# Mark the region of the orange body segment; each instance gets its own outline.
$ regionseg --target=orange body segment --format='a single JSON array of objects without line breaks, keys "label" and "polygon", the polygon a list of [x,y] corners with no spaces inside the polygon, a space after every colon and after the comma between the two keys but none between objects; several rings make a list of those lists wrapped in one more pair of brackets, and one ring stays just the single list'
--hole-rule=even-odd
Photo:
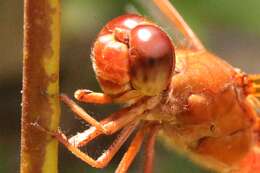
[{"label": "orange body segment", "polygon": [[162,110],[164,110],[164,116],[176,116],[173,125],[168,125],[166,122],[164,134],[173,145],[173,148],[185,148],[185,152],[189,152],[192,158],[197,162],[207,167],[221,171],[224,169],[235,169],[239,166],[239,162],[251,149],[255,142],[254,126],[256,123],[256,112],[247,100],[247,95],[244,90],[244,86],[237,82],[237,73],[232,66],[215,56],[207,52],[195,53],[182,50],[176,53],[177,57],[176,74],[172,77],[171,88],[168,97],[162,104]]}]

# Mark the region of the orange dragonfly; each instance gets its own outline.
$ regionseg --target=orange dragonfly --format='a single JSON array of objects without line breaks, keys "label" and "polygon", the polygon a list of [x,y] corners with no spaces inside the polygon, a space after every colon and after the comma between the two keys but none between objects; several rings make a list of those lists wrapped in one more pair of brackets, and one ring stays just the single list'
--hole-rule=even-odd
[{"label": "orange dragonfly", "polygon": [[[115,172],[120,173],[126,173],[144,141],[145,141],[145,152],[144,173],[151,173],[153,169],[155,139],[157,135],[161,135],[169,146],[187,155],[195,162],[205,167],[219,172],[232,173],[260,173],[260,145],[259,141],[260,123],[256,110],[260,105],[259,99],[260,95],[260,75],[249,75],[233,67],[218,57],[207,51],[200,41],[173,6],[166,0],[154,0],[154,2],[183,35],[187,42],[183,45],[177,48],[161,27],[139,15],[131,14],[123,15],[108,22],[100,32],[93,47],[92,54],[92,59],[97,78],[104,93],[98,93],[88,90],[77,90],[74,97],[79,101],[87,103],[100,104],[116,103],[125,105],[125,107],[99,122],[92,117],[66,95],[61,95],[61,100],[79,117],[92,125],[89,129],[68,139],[61,131],[52,133],[58,140],[76,156],[93,167],[102,168],[108,165],[111,160],[133,131],[137,131],[128,149],[124,155]],[[117,138],[109,148],[99,157],[95,160],[79,149],[102,134],[111,135],[120,131]]]}]

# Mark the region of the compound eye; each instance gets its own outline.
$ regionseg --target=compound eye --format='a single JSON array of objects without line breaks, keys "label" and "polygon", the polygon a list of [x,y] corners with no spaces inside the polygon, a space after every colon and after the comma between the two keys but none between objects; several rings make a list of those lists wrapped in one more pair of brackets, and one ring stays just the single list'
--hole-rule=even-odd
[{"label": "compound eye", "polygon": [[130,73],[131,83],[134,89],[138,90],[145,95],[152,96],[158,94],[162,91],[166,89],[169,84],[171,77],[173,71],[175,66],[175,59],[174,48],[170,39],[167,34],[163,31],[157,26],[150,24],[137,25],[138,26],[131,30],[129,44],[129,53],[130,69]]}]

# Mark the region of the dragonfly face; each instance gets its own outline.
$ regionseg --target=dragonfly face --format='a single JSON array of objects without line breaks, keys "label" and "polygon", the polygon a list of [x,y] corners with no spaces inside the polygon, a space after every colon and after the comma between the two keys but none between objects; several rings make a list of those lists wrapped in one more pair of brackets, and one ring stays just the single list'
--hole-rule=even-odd
[{"label": "dragonfly face", "polygon": [[132,14],[128,14],[114,19],[107,24],[101,31],[94,45],[92,55],[93,64],[97,77],[104,92],[109,95],[114,95],[121,94],[130,90],[136,90],[143,95],[150,96],[157,95],[168,87],[175,64],[175,59],[174,48],[170,39],[164,31],[158,26],[148,21],[144,18],[140,16]]}]

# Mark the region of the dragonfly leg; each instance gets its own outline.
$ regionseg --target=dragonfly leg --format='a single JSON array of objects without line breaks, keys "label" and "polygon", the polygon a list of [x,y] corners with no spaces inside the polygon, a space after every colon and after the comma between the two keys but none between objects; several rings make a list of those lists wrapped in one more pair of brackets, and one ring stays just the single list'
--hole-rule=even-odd
[{"label": "dragonfly leg", "polygon": [[[102,131],[98,130],[95,126],[91,126],[91,127],[83,132],[76,134],[76,135],[69,138],[69,142],[73,144],[74,146],[78,147],[82,147],[86,145],[91,141],[100,135],[103,134]],[[106,128],[107,132],[109,132],[109,135],[111,135],[121,129],[125,124],[125,121],[123,124],[122,122],[125,118],[123,117],[125,117],[122,113],[122,116],[116,117],[117,114],[113,114],[101,121],[100,122],[101,125]],[[135,121],[138,122],[138,120]]]},{"label": "dragonfly leg", "polygon": [[111,97],[103,93],[99,93],[95,92],[85,89],[81,89],[77,90],[74,94],[74,97],[79,101],[87,103],[102,104],[108,104],[113,102],[111,101],[113,101]]},{"label": "dragonfly leg", "polygon": [[104,125],[96,120],[91,116],[72,100],[67,96],[63,94],[62,96],[61,94],[61,99],[75,114],[76,115],[93,126],[98,130],[107,135],[111,134],[120,129],[125,125],[134,120],[138,115],[142,114],[146,107],[142,107],[142,104],[140,105],[137,104],[130,107],[125,108],[119,111],[112,114],[110,120],[112,120],[108,123]]},{"label": "dragonfly leg", "polygon": [[140,149],[143,142],[144,137],[145,133],[145,127],[142,127],[136,134],[129,147],[127,151],[124,155],[117,168],[115,172],[116,173],[126,173],[129,167],[134,159],[136,155]]},{"label": "dragonfly leg", "polygon": [[92,166],[92,167],[101,168],[105,167],[111,160],[118,151],[120,148],[128,138],[132,132],[133,132],[137,125],[137,123],[133,123],[124,128],[120,133],[118,137],[106,151],[99,157],[96,160],[91,157],[87,154],[82,152],[79,148],[75,147],[74,144],[69,141],[65,135],[65,134],[60,131],[57,132],[52,135],[60,142],[69,150],[76,156],[82,160],[83,161]]},{"label": "dragonfly leg", "polygon": [[148,131],[148,136],[145,146],[145,158],[144,173],[152,173],[153,169],[154,157],[154,149],[156,137],[157,133],[159,129],[159,126],[151,126],[149,133]]},{"label": "dragonfly leg", "polygon": [[107,133],[106,130],[103,125],[92,117],[86,112],[78,105],[66,95],[64,94],[63,93],[60,97],[63,102],[79,117],[81,118],[93,126],[94,126],[100,131],[106,134]]},{"label": "dragonfly leg", "polygon": [[154,97],[155,98],[145,98],[140,100],[136,103],[128,107],[122,109],[110,115],[110,116],[99,122],[93,118],[86,112],[74,102],[65,95],[62,95],[61,98],[76,115],[92,125],[89,129],[70,138],[69,141],[74,143],[76,147],[77,146],[83,146],[90,141],[101,134],[111,135],[125,126],[134,121],[138,121],[142,116],[145,111],[153,108],[158,103],[159,99]]},{"label": "dragonfly leg", "polygon": [[112,97],[103,93],[94,92],[86,89],[79,89],[81,90],[77,90],[74,94],[74,97],[79,101],[87,103],[101,104],[118,103],[125,103],[129,101],[129,100],[138,99],[142,97],[143,95],[137,91],[135,90],[129,91],[123,94],[116,96]]}]

